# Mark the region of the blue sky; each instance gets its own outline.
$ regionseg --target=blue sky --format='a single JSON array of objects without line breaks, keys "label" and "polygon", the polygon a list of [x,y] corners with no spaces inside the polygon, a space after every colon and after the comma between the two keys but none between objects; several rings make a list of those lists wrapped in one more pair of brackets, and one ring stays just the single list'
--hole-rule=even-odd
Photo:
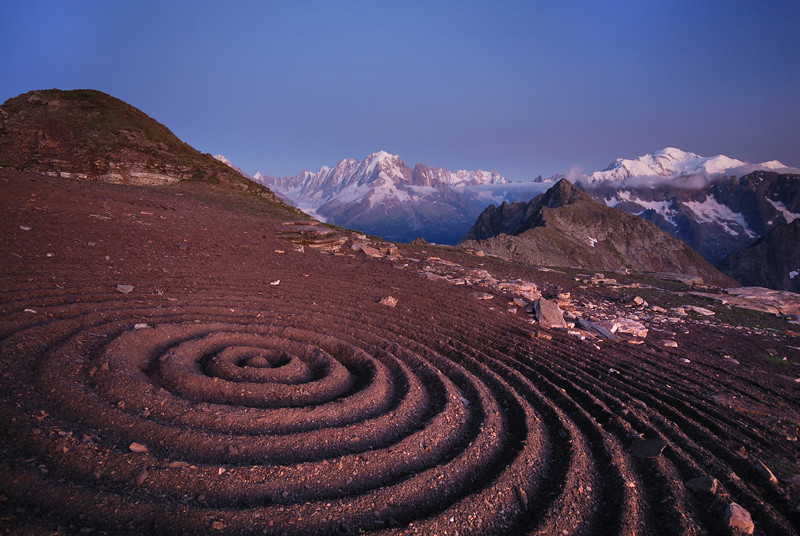
[{"label": "blue sky", "polygon": [[580,168],[587,173],[602,168],[618,157],[632,158],[670,145],[706,156],[721,154],[753,162],[775,159],[800,168],[800,4],[797,0],[543,1],[310,2],[296,1],[74,1],[4,0],[0,5],[0,101],[37,88],[97,88],[135,105],[202,152],[222,153],[249,173],[292,175],[349,157],[361,159],[379,149],[400,155],[411,166],[419,162],[447,169],[493,169],[515,181]]}]

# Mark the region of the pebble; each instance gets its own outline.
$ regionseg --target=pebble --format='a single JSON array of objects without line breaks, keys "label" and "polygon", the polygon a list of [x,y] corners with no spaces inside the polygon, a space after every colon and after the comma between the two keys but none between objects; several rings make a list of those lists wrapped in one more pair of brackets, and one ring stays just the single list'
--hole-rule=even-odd
[{"label": "pebble", "polygon": [[715,494],[718,486],[718,480],[712,477],[704,476],[692,479],[686,482],[686,487],[691,490],[699,493],[703,492]]},{"label": "pebble", "polygon": [[276,286],[280,284],[280,280],[276,280],[269,283],[271,284],[269,285]]},{"label": "pebble", "polygon": [[138,323],[134,325],[134,329],[137,330],[145,329],[149,328],[149,325],[146,323]]},{"label": "pebble", "polygon": [[134,289],[134,285],[123,284],[119,284],[116,286],[116,290],[121,293],[125,294],[129,293]]},{"label": "pebble", "polygon": [[665,347],[673,348],[677,348],[678,347],[678,343],[676,341],[670,340],[665,340],[662,342]]},{"label": "pebble", "polygon": [[24,225],[20,225],[19,228],[24,231],[30,231],[32,228],[29,226]]},{"label": "pebble", "polygon": [[398,300],[390,295],[381,299],[379,302],[379,304],[394,308],[396,306],[398,302]]},{"label": "pebble", "polygon": [[778,480],[772,472],[764,463],[757,459],[753,467],[757,475],[761,478],[773,484],[778,484]]},{"label": "pebble", "polygon": [[138,453],[143,453],[148,452],[148,448],[144,445],[136,442],[134,442],[129,445],[129,449],[133,452]]}]

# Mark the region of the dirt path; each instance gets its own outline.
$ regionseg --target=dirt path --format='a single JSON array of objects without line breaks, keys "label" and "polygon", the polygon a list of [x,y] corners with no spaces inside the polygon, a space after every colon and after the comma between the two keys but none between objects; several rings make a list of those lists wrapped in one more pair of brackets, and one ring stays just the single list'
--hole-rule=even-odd
[{"label": "dirt path", "polygon": [[[279,240],[280,220],[254,203],[188,185],[158,191],[1,172],[0,267],[0,454],[0,531],[9,534],[585,534],[728,534],[722,524],[727,506],[735,501],[751,513],[756,534],[799,534],[797,474],[800,384],[792,380],[797,368],[764,363],[753,357],[766,343],[797,360],[798,335],[774,332],[760,340],[699,322],[677,331],[680,357],[657,344],[583,340],[555,330],[537,338],[524,314],[512,314],[498,292],[492,300],[475,299],[476,287],[426,280],[413,261],[378,259],[345,248],[337,255]],[[573,279],[531,271],[523,276],[580,294]],[[704,475],[718,480],[716,493],[689,490],[685,482]],[[488,265],[512,277],[514,266],[474,258],[475,267]],[[780,477],[771,483],[754,468],[761,459]],[[404,259],[427,256],[423,246],[400,248]],[[398,301],[394,307],[378,302],[390,295]],[[650,447],[658,452],[645,458],[638,449]],[[740,366],[731,366],[723,355],[735,355]]]}]

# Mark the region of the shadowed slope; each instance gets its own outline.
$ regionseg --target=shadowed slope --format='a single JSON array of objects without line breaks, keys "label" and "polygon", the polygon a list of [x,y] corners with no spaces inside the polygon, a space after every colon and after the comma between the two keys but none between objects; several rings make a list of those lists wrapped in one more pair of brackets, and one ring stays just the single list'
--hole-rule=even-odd
[{"label": "shadowed slope", "polygon": [[722,286],[733,286],[736,282],[714,268],[689,246],[661,231],[651,223],[636,216],[600,204],[563,178],[548,191],[527,203],[504,204],[499,207],[491,206],[481,216],[460,244],[465,248],[480,249],[490,254],[537,265],[575,267],[597,270],[614,270],[631,269],[640,271],[669,272],[701,276],[705,281]]}]

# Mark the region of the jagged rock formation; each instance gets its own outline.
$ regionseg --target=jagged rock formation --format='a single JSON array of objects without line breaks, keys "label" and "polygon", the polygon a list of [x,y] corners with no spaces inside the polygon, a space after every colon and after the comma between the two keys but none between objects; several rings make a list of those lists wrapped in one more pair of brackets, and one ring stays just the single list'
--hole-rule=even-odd
[{"label": "jagged rock formation", "polygon": [[179,181],[200,181],[236,187],[271,197],[272,193],[255,184],[239,172],[208,154],[201,153],[179,139],[166,127],[127,103],[101,92],[89,89],[66,91],[53,89],[32,91],[8,100],[0,107],[0,166],[58,176],[95,180],[106,182],[145,185],[169,184]]},{"label": "jagged rock formation", "polygon": [[757,286],[800,293],[800,218],[787,224],[780,224],[750,246],[735,253],[722,261],[720,268],[747,286]]},{"label": "jagged rock formation", "polygon": [[598,270],[634,269],[639,271],[672,272],[700,276],[707,282],[723,285],[733,284],[732,280],[714,268],[689,246],[661,231],[650,222],[622,211],[602,205],[567,180],[563,179],[549,190],[529,203],[504,204],[487,208],[460,244],[464,247],[536,265],[574,267]]},{"label": "jagged rock formation", "polygon": [[[418,164],[412,170],[399,156],[380,151],[370,155],[361,162],[354,159],[341,160],[334,168],[324,166],[316,173],[305,171],[294,177],[273,177],[256,174],[255,179],[282,195],[285,200],[307,212],[328,222],[399,242],[409,242],[419,237],[431,242],[453,245],[467,231],[484,208],[490,203],[512,195],[505,190],[513,190],[518,193],[509,181],[495,172],[458,170],[454,171]],[[529,190],[543,191],[540,183],[531,184]]]}]

